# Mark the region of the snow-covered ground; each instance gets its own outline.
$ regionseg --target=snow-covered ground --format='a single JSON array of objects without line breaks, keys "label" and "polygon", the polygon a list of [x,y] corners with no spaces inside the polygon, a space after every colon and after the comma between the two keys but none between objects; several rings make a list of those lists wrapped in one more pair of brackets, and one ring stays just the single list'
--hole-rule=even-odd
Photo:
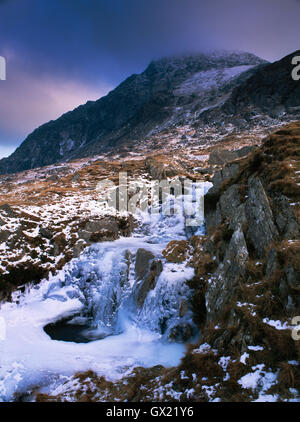
[{"label": "snow-covered ground", "polygon": [[[0,340],[0,400],[5,401],[13,400],[14,393],[24,393],[38,385],[47,391],[47,385],[56,386],[65,381],[65,377],[80,371],[92,370],[108,379],[120,378],[137,366],[149,367],[159,364],[166,366],[173,366],[179,363],[185,352],[185,345],[168,341],[170,330],[182,321],[192,323],[192,314],[189,310],[182,318],[179,311],[182,298],[188,299],[189,289],[185,282],[193,277],[194,269],[188,266],[186,262],[179,264],[165,263],[154,288],[149,291],[141,307],[136,304],[136,295],[141,281],[136,278],[135,267],[137,250],[145,249],[164,262],[161,252],[170,240],[185,238],[185,219],[182,213],[169,216],[157,214],[140,213],[140,226],[131,238],[121,238],[115,241],[96,244],[85,250],[80,257],[72,260],[57,274],[22,293],[14,294],[12,303],[2,304],[0,311],[0,320],[4,322],[5,334]],[[47,324],[62,320],[67,317],[74,317],[74,320],[90,324],[89,336],[107,337],[85,343],[80,343],[52,340],[43,329]],[[164,318],[165,328],[162,334],[160,327]],[[206,182],[205,191],[212,185]]]}]

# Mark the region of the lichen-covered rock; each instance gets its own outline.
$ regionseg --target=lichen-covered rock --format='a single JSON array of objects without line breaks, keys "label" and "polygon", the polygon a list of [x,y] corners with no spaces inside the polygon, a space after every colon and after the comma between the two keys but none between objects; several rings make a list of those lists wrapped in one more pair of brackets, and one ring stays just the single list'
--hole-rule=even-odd
[{"label": "lichen-covered rock", "polygon": [[161,180],[165,178],[166,178],[166,171],[163,163],[158,161],[153,158],[150,157],[146,159],[146,168],[153,180]]},{"label": "lichen-covered rock", "polygon": [[234,215],[235,215],[237,209],[241,203],[240,199],[239,188],[237,184],[234,184],[228,188],[221,196],[219,201],[220,205],[221,217],[224,218],[230,218]]},{"label": "lichen-covered rock", "polygon": [[188,241],[184,240],[172,240],[174,241],[170,241],[162,253],[168,262],[179,263],[183,262],[188,258],[190,251],[190,246]]},{"label": "lichen-covered rock", "polygon": [[147,296],[150,290],[152,290],[155,288],[157,280],[163,269],[162,262],[159,260],[155,259],[155,256],[152,252],[142,248],[139,248],[136,254],[135,267],[135,272],[137,280],[141,280],[140,281],[137,293],[137,300],[139,307],[142,307]]},{"label": "lichen-covered rock", "polygon": [[260,180],[258,177],[250,177],[248,183],[248,191],[249,197],[246,202],[245,208],[245,212],[248,224],[247,236],[251,241],[253,247],[259,257],[264,257],[268,246],[278,237],[278,231],[274,223],[272,211],[267,196]]},{"label": "lichen-covered rock", "polygon": [[272,199],[272,210],[274,215],[274,219],[279,232],[282,237],[286,239],[296,239],[300,234],[300,225],[299,221],[296,217],[291,208],[290,203],[287,197],[281,194],[276,194]]},{"label": "lichen-covered rock", "polygon": [[216,271],[210,280],[205,297],[206,299],[207,316],[208,320],[217,322],[223,316],[227,306],[234,300],[236,288],[240,279],[245,274],[245,265],[248,258],[248,254],[247,245],[242,231],[239,227],[233,234],[228,247],[226,254],[222,263],[220,263]]},{"label": "lichen-covered rock", "polygon": [[158,260],[153,260],[150,265],[151,266],[146,269],[148,270],[142,281],[139,286],[137,297],[137,299],[139,307],[142,307],[147,296],[150,290],[152,290],[156,287],[157,280],[163,269],[162,261]]}]

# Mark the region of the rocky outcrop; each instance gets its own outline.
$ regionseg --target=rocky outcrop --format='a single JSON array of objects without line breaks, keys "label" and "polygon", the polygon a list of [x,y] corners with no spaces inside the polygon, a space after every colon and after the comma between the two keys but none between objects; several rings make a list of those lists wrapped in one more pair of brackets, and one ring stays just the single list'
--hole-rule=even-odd
[{"label": "rocky outcrop", "polygon": [[[298,137],[298,126],[294,125],[292,129],[278,132],[280,138],[272,137],[265,142],[259,151],[248,157],[245,162],[228,164],[220,171],[216,173],[213,179],[214,185],[205,198],[205,214],[209,236],[194,253],[194,264],[199,285],[194,281],[200,304],[202,294],[205,299],[205,309],[199,311],[198,319],[205,328],[212,324],[223,327],[219,332],[215,332],[213,346],[219,348],[234,347],[244,352],[248,345],[256,341],[262,341],[256,330],[265,332],[264,321],[271,319],[284,320],[297,314],[300,302],[299,262],[300,244],[299,234],[300,224],[295,209],[299,195],[297,181],[298,171],[299,143],[293,141],[284,154],[284,140],[280,140],[284,133]],[[288,163],[285,167],[289,173],[289,190],[283,181],[286,176],[279,169],[283,158]],[[204,266],[198,261],[209,255],[216,266]],[[290,345],[291,350],[295,350],[286,333],[280,333]],[[276,336],[276,329],[267,332],[268,341],[272,343],[271,333]],[[287,191],[290,197],[282,193]],[[276,191],[275,186],[281,188]],[[283,348],[280,353],[285,354]],[[209,264],[209,258],[205,258]]]},{"label": "rocky outcrop", "polygon": [[252,245],[256,252],[258,257],[264,257],[266,250],[270,245],[278,236],[278,231],[275,225],[272,212],[269,203],[266,193],[259,178],[255,177],[250,177],[248,183],[248,191],[249,197],[246,202],[245,207],[245,213],[248,226],[247,235],[251,241]]},{"label": "rocky outcrop", "polygon": [[[210,226],[215,227],[222,222],[222,214],[219,201],[221,194],[221,188],[224,183],[237,175],[240,166],[236,163],[226,164],[223,169],[215,173],[212,179],[213,186],[208,192],[205,198],[205,212],[206,224],[209,229]],[[227,207],[226,206],[227,201],[230,205],[230,200],[229,196],[232,194],[233,196],[231,199],[233,199],[235,204],[239,201],[239,196],[236,195],[236,188],[232,188],[231,191],[226,193],[222,201],[223,207]]]},{"label": "rocky outcrop", "polygon": [[238,154],[234,151],[226,150],[219,150],[217,149],[212,152],[209,157],[208,164],[212,165],[216,164],[217,165],[223,165],[237,158],[238,158]]},{"label": "rocky outcrop", "polygon": [[234,232],[229,243],[224,259],[219,265],[215,273],[210,279],[205,297],[206,298],[207,320],[217,322],[224,318],[224,314],[228,306],[236,295],[236,289],[241,277],[245,276],[245,266],[249,255],[246,243],[242,229],[239,227]]},{"label": "rocky outcrop", "polygon": [[224,103],[215,108],[209,109],[200,116],[201,120],[208,122],[213,121],[223,125],[230,124],[240,128],[264,121],[264,125],[269,121],[276,120],[280,122],[295,120],[300,120],[300,114],[299,104],[300,96],[300,84],[291,77],[292,67],[292,58],[300,55],[299,50],[273,63],[260,66],[256,72],[236,86],[231,94]]},{"label": "rocky outcrop", "polygon": [[107,216],[98,220],[89,220],[85,222],[80,223],[80,228],[78,234],[79,239],[82,239],[89,244],[102,241],[110,241],[115,240],[121,235],[126,237],[130,235],[133,229],[133,219],[130,215],[128,218],[122,218],[111,216]]},{"label": "rocky outcrop", "polygon": [[[252,74],[257,66],[267,62],[249,53],[224,52],[219,54],[207,55],[203,54],[188,56],[174,57],[153,61],[143,73],[129,77],[106,96],[96,101],[90,101],[70,112],[65,114],[55,121],[51,121],[38,128],[28,136],[18,149],[9,157],[0,161],[0,174],[11,173],[32,168],[39,167],[74,158],[91,156],[108,152],[113,152],[133,142],[143,143],[147,137],[167,129],[172,129],[175,125],[182,126],[191,121],[190,110],[193,109],[194,120],[198,120],[198,116],[204,108],[218,103],[220,96],[224,95],[223,90],[226,85],[229,94],[240,81],[239,73],[246,73],[242,80]],[[227,75],[233,67],[238,76],[231,78]],[[203,79],[211,78],[211,84],[203,84]],[[243,66],[248,70],[248,72],[243,72]]]}]

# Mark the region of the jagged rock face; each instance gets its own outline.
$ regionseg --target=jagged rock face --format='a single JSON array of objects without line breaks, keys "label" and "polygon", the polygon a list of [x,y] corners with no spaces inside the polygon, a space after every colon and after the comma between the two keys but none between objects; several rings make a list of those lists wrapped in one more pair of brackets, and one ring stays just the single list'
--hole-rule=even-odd
[{"label": "jagged rock face", "polygon": [[[243,162],[226,165],[222,170],[216,173],[213,179],[214,185],[205,198],[206,220],[210,238],[204,244],[204,249],[213,255],[218,268],[207,276],[207,287],[205,295],[207,323],[223,323],[224,332],[215,342],[215,346],[220,347],[230,341],[240,348],[245,349],[248,343],[255,340],[248,324],[259,324],[263,318],[284,318],[296,315],[300,306],[299,285],[299,236],[300,232],[299,213],[299,141],[299,123],[291,125],[267,138],[261,148],[251,155]],[[247,317],[237,310],[245,305],[240,300],[248,305],[250,300],[244,292],[254,291],[258,285],[256,294],[251,297],[252,304]],[[288,175],[284,174],[279,168],[284,159]],[[233,326],[237,335],[233,339],[230,333]],[[270,299],[265,299],[263,307],[259,300],[265,296]],[[259,163],[259,157],[263,157],[263,162]],[[290,183],[289,191],[285,188]]]},{"label": "jagged rock face", "polygon": [[225,102],[218,107],[205,111],[201,117],[201,120],[216,122],[230,123],[234,125],[246,125],[252,121],[252,125],[256,122],[266,125],[270,119],[277,119],[298,120],[300,115],[300,84],[292,78],[292,57],[300,55],[300,51],[297,51],[274,63],[263,66],[257,69],[255,73],[235,87],[231,95],[227,98]]},{"label": "jagged rock face", "polygon": [[223,53],[211,55],[200,55],[159,60],[151,63],[143,73],[138,75],[132,75],[106,96],[95,102],[89,102],[64,115],[55,121],[51,121],[35,130],[9,158],[0,161],[0,173],[10,173],[42,166],[72,158],[89,156],[113,150],[124,143],[129,143],[133,140],[142,140],[150,134],[174,126],[182,126],[188,123],[192,123],[206,109],[215,106],[224,100],[237,85],[252,74],[253,68],[267,62],[249,53]]},{"label": "jagged rock face", "polygon": [[239,226],[234,232],[231,239],[225,256],[223,262],[220,263],[217,270],[211,279],[206,295],[207,313],[208,321],[217,321],[224,316],[224,311],[235,295],[236,288],[240,277],[244,275],[245,271],[245,265],[249,255],[243,232]]},{"label": "jagged rock face", "polygon": [[[300,223],[293,213],[288,199],[282,195],[277,195],[272,202],[274,213],[270,206],[270,202],[260,178],[252,175],[248,180],[247,201],[242,202],[238,184],[233,184],[220,194],[217,201],[212,204],[209,194],[207,203],[208,217],[207,222],[209,230],[213,232],[221,226],[223,231],[221,241],[217,247],[212,248],[213,253],[217,256],[219,264],[217,270],[212,276],[208,285],[206,296],[207,317],[209,321],[217,322],[228,309],[228,304],[234,300],[236,293],[236,287],[245,274],[245,264],[250,255],[257,260],[266,259],[265,270],[265,278],[271,278],[279,267],[278,254],[274,248],[269,249],[274,242],[286,239],[298,239]],[[299,288],[298,273],[298,267],[291,265],[284,270],[280,284],[281,299],[287,308],[295,310],[299,299],[297,295],[293,301],[287,292],[289,287],[295,291]],[[220,186],[218,177],[216,177],[215,193],[219,191]]]},{"label": "jagged rock face", "polygon": [[245,105],[248,109],[253,105],[255,109],[251,109],[253,116],[255,112],[265,112],[272,117],[278,117],[284,113],[299,114],[300,110],[299,104],[300,94],[300,86],[298,82],[294,80],[291,75],[292,69],[292,57],[300,55],[300,50],[274,63],[260,69],[246,81],[234,90],[233,94],[224,107],[232,114],[239,113],[240,108],[245,109]]},{"label": "jagged rock face", "polygon": [[248,230],[247,234],[250,239],[258,257],[264,257],[267,247],[275,240],[278,235],[278,233],[273,220],[273,216],[266,193],[259,179],[255,177],[250,177],[248,184],[249,199],[246,202],[245,211],[248,224]]}]

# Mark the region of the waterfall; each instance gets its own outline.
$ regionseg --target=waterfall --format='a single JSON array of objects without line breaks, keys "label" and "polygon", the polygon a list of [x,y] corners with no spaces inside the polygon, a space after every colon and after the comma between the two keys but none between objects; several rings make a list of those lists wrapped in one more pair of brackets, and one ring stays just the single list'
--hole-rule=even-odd
[{"label": "waterfall", "polygon": [[[30,385],[46,385],[63,376],[72,375],[75,371],[93,370],[109,379],[120,377],[135,366],[149,367],[158,364],[168,366],[177,365],[184,353],[184,342],[191,339],[196,333],[192,312],[187,305],[192,293],[186,282],[194,276],[194,269],[184,263],[171,263],[164,260],[162,252],[170,240],[186,238],[185,216],[181,213],[165,216],[160,213],[152,215],[145,213],[139,215],[140,225],[130,238],[121,238],[114,241],[95,244],[85,250],[79,257],[72,260],[57,274],[42,282],[24,294],[19,294],[12,303],[6,303],[1,307],[0,315],[6,322],[6,339],[0,343],[0,401],[10,399],[13,393],[18,390],[26,391]],[[63,326],[64,332],[69,329],[79,330],[79,341],[55,337],[56,324]],[[51,326],[52,337],[45,327]],[[194,231],[202,232],[203,228],[197,227]]]}]

